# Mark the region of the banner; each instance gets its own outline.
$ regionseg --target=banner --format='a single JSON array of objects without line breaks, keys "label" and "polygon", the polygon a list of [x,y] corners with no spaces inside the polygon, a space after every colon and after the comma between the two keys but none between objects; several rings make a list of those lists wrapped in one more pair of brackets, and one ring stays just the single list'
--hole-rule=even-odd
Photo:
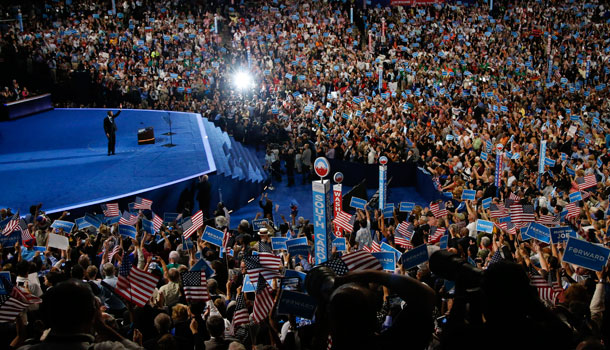
[{"label": "banner", "polygon": [[75,225],[74,223],[66,221],[60,220],[56,220],[52,223],[51,228],[62,229],[63,227],[63,231],[66,233],[70,233]]},{"label": "banner", "polygon": [[503,168],[503,153],[501,152],[497,152],[496,157],[496,163],[495,176],[494,183],[496,187],[496,197],[499,197],[499,189],[501,185],[501,175]]},{"label": "banner", "polygon": [[297,317],[301,317],[307,319],[312,319],[314,315],[317,305],[316,299],[309,295],[304,293],[288,290],[282,290],[279,299],[277,313],[284,315],[293,315]]},{"label": "banner", "polygon": [[550,229],[550,234],[551,242],[554,244],[563,242],[568,240],[569,237],[577,238],[577,235],[575,231],[570,227],[565,226],[567,227],[554,227]]},{"label": "banner", "polygon": [[568,238],[566,249],[562,261],[570,263],[589,269],[597,271],[601,271],[606,264],[610,253],[610,249],[575,238]]},{"label": "banner", "polygon": [[396,265],[396,255],[392,252],[383,251],[381,252],[375,252],[371,253],[374,257],[378,259],[381,264],[382,268],[387,271],[395,271]]},{"label": "banner", "polygon": [[[337,184],[333,185],[333,217],[336,217],[338,213],[342,212],[342,185],[340,184]],[[341,229],[340,227],[336,225],[335,228],[335,236],[337,237],[341,237]]]},{"label": "banner", "polygon": [[21,232],[18,230],[13,232],[8,235],[4,235],[0,234],[0,244],[4,247],[11,247],[15,245],[18,241],[21,245]]},{"label": "banner", "polygon": [[222,247],[222,241],[224,236],[224,232],[214,228],[206,225],[201,238],[202,240],[210,243],[219,247]]},{"label": "banner", "polygon": [[286,237],[271,237],[271,242],[273,251],[274,250],[287,250],[286,240],[287,242],[288,238]]},{"label": "banner", "polygon": [[127,225],[119,224],[119,233],[120,235],[129,237],[135,239],[136,237],[137,232],[135,227]]},{"label": "banner", "polygon": [[313,207],[314,241],[314,253],[316,264],[320,264],[328,260],[330,255],[332,238],[331,200],[330,181],[326,180],[316,181],[312,181]]},{"label": "banner", "polygon": [[402,265],[405,270],[408,270],[420,264],[425,262],[429,260],[428,252],[426,243],[421,245],[406,252],[402,254],[401,259]]}]

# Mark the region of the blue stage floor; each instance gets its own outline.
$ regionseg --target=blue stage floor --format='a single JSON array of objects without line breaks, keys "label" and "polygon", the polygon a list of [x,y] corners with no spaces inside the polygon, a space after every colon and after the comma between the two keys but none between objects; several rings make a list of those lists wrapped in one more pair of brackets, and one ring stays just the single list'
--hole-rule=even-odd
[{"label": "blue stage floor", "polygon": [[[103,128],[103,121],[107,110],[83,109],[57,109],[14,121],[0,122],[0,208],[7,207],[27,213],[30,205],[41,202],[45,211],[49,213],[106,201],[158,188],[211,172],[216,170],[201,120],[197,114],[159,111],[124,110],[116,121],[118,127],[116,156],[107,156],[107,141]],[[155,130],[156,143],[152,145],[137,145],[137,129],[150,126]],[[162,117],[171,115],[174,143],[177,147],[169,148],[161,146],[169,142],[169,136],[160,135],[168,131],[168,125]]]}]

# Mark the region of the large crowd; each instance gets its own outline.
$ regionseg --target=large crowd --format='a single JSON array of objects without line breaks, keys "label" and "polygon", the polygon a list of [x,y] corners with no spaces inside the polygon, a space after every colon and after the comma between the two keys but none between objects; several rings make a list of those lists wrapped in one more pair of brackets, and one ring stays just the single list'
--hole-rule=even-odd
[{"label": "large crowd", "polygon": [[[72,232],[68,250],[33,248],[46,246],[52,220],[34,207],[24,221],[34,239],[2,250],[2,267],[11,273],[12,284],[43,301],[29,306],[27,316],[20,316],[15,326],[1,328],[13,347],[36,341],[57,342],[69,332],[95,334],[90,342],[114,341],[127,348],[237,348],[249,347],[298,349],[380,347],[395,341],[418,348],[516,347],[597,349],[610,342],[605,306],[608,295],[608,265],[598,272],[563,261],[567,245],[524,236],[529,222],[570,227],[577,237],[600,246],[610,245],[610,129],[608,87],[610,44],[610,13],[605,2],[543,1],[495,2],[495,7],[449,4],[420,7],[354,7],[352,24],[349,2],[274,1],[253,5],[186,2],[117,1],[117,14],[108,12],[108,3],[60,1],[32,7],[23,33],[14,28],[1,35],[2,55],[14,54],[46,66],[47,79],[56,85],[65,84],[79,74],[90,78],[87,102],[65,98],[59,103],[109,108],[121,102],[128,107],[198,112],[230,132],[239,142],[268,145],[266,159],[274,174],[301,172],[305,181],[317,156],[375,165],[384,154],[392,162],[411,162],[431,174],[448,212],[439,212],[439,202],[385,217],[377,210],[358,210],[344,231],[347,250],[331,252],[334,259],[363,251],[378,251],[383,242],[401,253],[426,244],[430,251],[445,250],[455,254],[483,274],[474,293],[463,272],[456,282],[424,263],[406,270],[399,259],[395,274],[356,271],[335,279],[335,298],[319,300],[315,322],[290,315],[279,315],[276,309],[283,285],[275,278],[270,287],[275,306],[262,321],[254,305],[262,292],[243,292],[245,276],[254,268],[245,263],[255,254],[277,254],[281,271],[310,271],[315,263],[307,256],[269,248],[271,237],[306,238],[310,246],[314,243],[312,222],[296,215],[273,219],[273,203],[264,196],[260,204],[270,224],[259,230],[244,220],[234,229],[224,210],[205,214],[207,226],[228,232],[225,252],[202,239],[203,226],[189,244],[181,238],[184,227],[177,222],[166,222],[155,237],[143,231],[139,220],[137,237],[122,240],[116,224]],[[123,264],[151,272],[160,281],[143,307],[113,294]],[[182,276],[202,259],[209,266],[207,289],[211,300],[204,304],[187,300]],[[61,312],[72,302],[66,293],[93,297],[95,309],[84,321],[80,312]],[[233,81],[236,72],[251,72],[253,85],[238,90]],[[232,328],[243,296],[250,321]],[[493,232],[477,231],[477,220],[493,221]],[[368,291],[346,287],[350,282],[375,282]],[[475,200],[460,201],[465,190],[475,190]],[[516,220],[516,210],[533,212],[531,218]],[[2,211],[5,224],[13,213]],[[139,214],[152,220],[150,211]],[[48,293],[60,287],[65,293]]]}]

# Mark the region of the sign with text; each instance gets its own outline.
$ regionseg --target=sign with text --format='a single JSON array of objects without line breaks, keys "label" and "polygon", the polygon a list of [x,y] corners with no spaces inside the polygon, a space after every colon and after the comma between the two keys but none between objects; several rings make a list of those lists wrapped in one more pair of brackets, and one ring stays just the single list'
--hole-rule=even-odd
[{"label": "sign with text", "polygon": [[129,237],[135,239],[136,237],[137,232],[135,227],[127,225],[119,224],[119,233],[120,235]]},{"label": "sign with text", "polygon": [[282,290],[278,303],[277,313],[284,315],[292,315],[308,319],[312,319],[314,315],[317,305],[316,299],[307,294],[289,290]]},{"label": "sign with text", "polygon": [[429,260],[428,252],[426,243],[421,245],[406,252],[402,254],[401,258],[401,262],[405,270],[408,270],[420,264],[425,262]]},{"label": "sign with text", "polygon": [[443,235],[445,236],[442,236],[439,242],[440,246],[440,249],[447,249],[448,245],[448,241],[449,237],[448,235]]},{"label": "sign with text", "polygon": [[493,223],[489,221],[479,219],[476,223],[476,230],[480,232],[492,233],[493,231]]},{"label": "sign with text", "polygon": [[401,202],[399,208],[400,212],[409,212],[413,211],[415,204],[416,203],[410,202]]},{"label": "sign with text", "polygon": [[287,250],[286,240],[287,242],[288,238],[286,237],[271,237],[271,242],[273,251],[274,250]]},{"label": "sign with text", "polygon": [[597,271],[601,271],[606,264],[610,253],[610,249],[579,239],[570,237],[568,239],[565,252],[563,256],[563,261],[570,263],[589,269]]},{"label": "sign with text", "polygon": [[394,204],[392,203],[388,203],[385,206],[384,210],[383,208],[383,214],[386,219],[392,217],[394,212]]},{"label": "sign with text", "polygon": [[269,222],[269,220],[265,218],[266,219],[261,219],[253,220],[252,222],[253,228],[255,231],[259,231],[261,228],[265,228],[268,226],[266,226]]},{"label": "sign with text", "polygon": [[524,234],[528,236],[535,239],[545,243],[550,243],[550,233],[549,228],[541,224],[535,223],[530,223],[525,233],[522,232],[522,236]]},{"label": "sign with text", "polygon": [[18,241],[21,245],[21,232],[17,230],[7,235],[4,235],[0,234],[0,244],[4,247],[10,247],[15,245]]},{"label": "sign with text", "polygon": [[383,251],[381,252],[375,252],[371,253],[374,257],[378,259],[381,264],[382,268],[387,271],[395,271],[396,265],[396,257],[394,253],[392,252]]},{"label": "sign with text", "polygon": [[400,259],[400,258],[402,254],[399,250],[384,242],[380,245],[381,250],[384,251],[392,252],[395,254],[396,258],[396,260]]},{"label": "sign with text", "polygon": [[288,254],[294,257],[299,256],[299,255],[304,257],[307,258],[310,253],[310,246],[308,245],[294,245],[290,246],[287,246]]},{"label": "sign with text", "polygon": [[469,200],[474,201],[476,196],[476,190],[468,189],[464,189],[462,193],[462,200]]},{"label": "sign with text", "polygon": [[575,191],[577,192],[573,192],[569,193],[569,199],[570,203],[582,200],[582,193],[579,191]]},{"label": "sign with text", "polygon": [[223,246],[222,245],[222,241],[224,236],[224,232],[214,228],[210,226],[206,226],[202,234],[201,240],[208,242],[219,247]]},{"label": "sign with text", "polygon": [[337,251],[344,252],[347,250],[346,245],[346,239],[345,237],[341,237],[339,238],[335,238],[332,243],[332,246],[336,247]]},{"label": "sign with text", "polygon": [[352,197],[351,199],[350,206],[355,209],[364,209],[364,208],[367,203],[365,200],[357,197]]},{"label": "sign with text", "polygon": [[490,197],[482,200],[482,205],[483,209],[489,209],[492,202],[492,198]]},{"label": "sign with text", "polygon": [[64,229],[62,230],[66,233],[70,233],[75,225],[74,223],[66,221],[60,220],[56,220],[52,223],[51,227],[58,229]]},{"label": "sign with text", "polygon": [[568,240],[569,237],[577,238],[577,234],[576,233],[571,227],[565,226],[563,227],[558,227],[550,228],[550,234],[551,242],[554,244],[563,242]]},{"label": "sign with text", "polygon": [[146,232],[150,234],[154,234],[154,226],[152,221],[143,218],[142,221],[142,229]]}]

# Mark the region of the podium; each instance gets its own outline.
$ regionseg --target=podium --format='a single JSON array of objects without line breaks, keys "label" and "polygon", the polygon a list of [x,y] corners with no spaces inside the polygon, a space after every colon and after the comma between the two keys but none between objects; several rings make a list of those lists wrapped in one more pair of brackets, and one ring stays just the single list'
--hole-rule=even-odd
[{"label": "podium", "polygon": [[147,127],[142,129],[138,129],[138,143],[139,145],[148,144],[154,144],[155,142],[154,131],[153,127]]}]

